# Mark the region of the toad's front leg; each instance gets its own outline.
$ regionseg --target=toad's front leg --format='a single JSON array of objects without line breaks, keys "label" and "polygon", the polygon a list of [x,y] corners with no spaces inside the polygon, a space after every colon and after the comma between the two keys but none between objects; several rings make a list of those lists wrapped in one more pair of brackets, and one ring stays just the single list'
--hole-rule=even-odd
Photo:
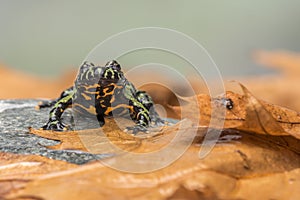
[{"label": "toad's front leg", "polygon": [[67,96],[68,96],[73,93],[74,89],[73,85],[72,87],[71,87],[67,89],[62,92],[59,98],[51,100],[44,100],[38,103],[40,104],[37,105],[37,109],[40,109],[54,106],[59,100]]},{"label": "toad's front leg", "polygon": [[52,109],[49,114],[49,119],[47,123],[42,127],[40,127],[44,130],[51,130],[60,131],[64,131],[69,129],[69,127],[61,122],[61,117],[63,113],[68,107],[72,105],[72,101],[74,93],[70,93],[69,95],[59,99]]},{"label": "toad's front leg", "polygon": [[149,111],[140,103],[138,102],[132,102],[133,108],[132,110],[131,108],[131,112],[130,114],[133,121],[135,121],[136,125],[132,127],[128,127],[125,129],[132,131],[133,134],[137,134],[139,132],[148,132],[148,128],[150,121]]}]

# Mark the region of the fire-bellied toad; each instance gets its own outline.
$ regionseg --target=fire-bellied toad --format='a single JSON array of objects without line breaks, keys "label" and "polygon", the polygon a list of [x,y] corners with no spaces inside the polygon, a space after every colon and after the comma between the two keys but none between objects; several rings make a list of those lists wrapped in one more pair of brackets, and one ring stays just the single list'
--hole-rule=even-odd
[{"label": "fire-bellied toad", "polygon": [[49,102],[45,101],[38,106],[41,108],[53,106],[49,115],[49,121],[41,129],[59,131],[68,130],[69,126],[62,123],[61,117],[66,108],[72,107],[75,111],[87,116],[96,116],[101,127],[105,124],[105,117],[110,116],[123,116],[129,113],[130,117],[137,124],[133,127],[128,127],[128,129],[133,131],[134,134],[140,131],[146,131],[148,126],[152,123],[158,125],[164,124],[164,120],[161,119],[153,107],[153,102],[150,96],[144,91],[137,90],[132,83],[127,80],[124,75],[118,62],[113,59],[104,66],[96,66],[92,63],[84,62],[81,67],[75,81],[74,86],[62,92],[61,96],[57,99]]}]

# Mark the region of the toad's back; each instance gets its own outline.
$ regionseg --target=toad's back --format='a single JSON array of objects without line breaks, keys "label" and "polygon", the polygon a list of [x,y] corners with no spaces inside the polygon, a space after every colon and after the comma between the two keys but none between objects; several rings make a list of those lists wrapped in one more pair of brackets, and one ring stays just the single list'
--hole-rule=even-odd
[{"label": "toad's back", "polygon": [[[78,112],[87,116],[94,116],[98,114],[106,116],[111,116],[113,111],[115,115],[120,115],[128,113],[128,109],[133,109],[129,105],[128,99],[124,98],[124,89],[127,85],[131,85],[124,76],[119,68],[94,66],[93,64],[88,63],[84,63],[80,70],[75,82],[76,92],[73,99],[73,109]],[[135,89],[132,84],[132,86],[134,91],[131,91],[135,93]]]}]

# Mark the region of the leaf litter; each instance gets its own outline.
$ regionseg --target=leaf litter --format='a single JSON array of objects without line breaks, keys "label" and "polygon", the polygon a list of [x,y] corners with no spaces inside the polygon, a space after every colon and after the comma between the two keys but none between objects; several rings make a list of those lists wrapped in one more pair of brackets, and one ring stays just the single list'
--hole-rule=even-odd
[{"label": "leaf litter", "polygon": [[[118,171],[108,167],[101,160],[88,163],[80,166],[35,155],[18,155],[6,153],[0,153],[0,198],[9,199],[129,199],[291,199],[299,199],[300,177],[300,116],[298,112],[263,101],[253,96],[245,86],[240,84],[243,91],[243,95],[228,91],[224,96],[213,98],[205,94],[200,94],[194,97],[179,97],[177,102],[170,93],[171,100],[162,103],[169,117],[179,119],[184,115],[189,115],[194,125],[186,128],[185,133],[197,129],[196,135],[192,143],[183,155],[171,165],[159,170],[141,174]],[[28,132],[50,139],[61,141],[58,145],[46,147],[51,149],[88,151],[94,153],[112,153],[116,155],[111,158],[105,158],[106,161],[112,161],[117,158],[126,158],[126,152],[144,153],[157,151],[163,148],[173,140],[180,125],[188,123],[184,120],[172,126],[165,127],[145,135],[133,136],[116,127],[113,120],[108,120],[107,125],[103,127],[104,131],[97,129],[64,132],[42,131],[31,128]],[[225,122],[223,127],[213,127],[217,129],[222,129],[221,137],[208,156],[202,159],[198,157],[200,148],[212,118]],[[258,60],[269,65],[275,65],[282,69],[299,70],[295,67],[299,57],[280,52],[276,54],[260,52]],[[218,107],[225,107],[221,102],[225,98],[231,98],[234,107],[225,110],[225,117],[212,112],[211,105]],[[194,108],[200,109],[200,116],[192,118]],[[131,160],[123,159],[124,165],[132,164]],[[296,73],[285,73],[286,78]],[[255,89],[256,96],[260,93]],[[178,101],[182,102],[180,107]]]},{"label": "leaf litter", "polygon": [[[40,161],[32,163],[31,157],[22,156],[22,162],[10,155],[14,164],[8,163],[1,164],[0,169],[2,183],[9,183],[13,180],[17,180],[22,185],[14,189],[6,190],[4,197],[10,199],[30,198],[51,199],[169,199],[180,197],[187,199],[197,199],[201,198],[208,199],[239,199],[247,196],[248,199],[267,198],[295,199],[298,195],[295,190],[300,184],[300,156],[299,128],[300,117],[297,112],[258,100],[248,91],[245,86],[241,85],[245,95],[241,95],[231,92],[227,92],[225,97],[231,99],[234,104],[233,109],[227,109],[222,137],[241,136],[226,142],[219,142],[207,157],[200,160],[197,156],[206,130],[204,127],[208,125],[211,117],[210,101],[219,102],[217,98],[212,99],[207,95],[197,95],[201,117],[194,120],[200,127],[192,144],[182,156],[172,164],[160,170],[142,174],[134,174],[114,170],[97,161],[85,165],[79,166],[36,156]],[[136,137],[114,127],[113,120],[108,121],[108,125],[103,127],[102,136],[97,129],[64,132],[44,131],[30,128],[30,133],[38,135],[46,138],[60,141],[59,145],[47,147],[53,149],[72,149],[97,153],[115,153],[117,157],[127,156],[124,151],[141,153],[157,151],[169,143],[175,136],[181,122],[172,126],[163,128],[147,137]],[[186,110],[194,109],[195,105],[186,97],[184,107],[165,105],[175,113],[180,118],[181,109]],[[51,171],[46,167],[53,164],[60,169]],[[111,143],[123,150],[118,152],[107,143]],[[130,165],[132,161],[124,159],[124,165]],[[12,179],[2,174],[9,174]],[[195,125],[189,129],[195,129]],[[19,173],[22,171],[30,173]],[[117,158],[107,158],[112,160]]]}]

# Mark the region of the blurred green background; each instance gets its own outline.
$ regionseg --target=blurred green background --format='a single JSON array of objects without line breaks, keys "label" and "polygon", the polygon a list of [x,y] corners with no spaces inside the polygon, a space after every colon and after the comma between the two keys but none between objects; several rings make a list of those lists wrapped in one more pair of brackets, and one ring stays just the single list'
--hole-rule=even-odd
[{"label": "blurred green background", "polygon": [[153,26],[169,28],[182,32],[192,37],[204,46],[217,64],[222,74],[226,76],[247,75],[254,75],[269,72],[265,69],[261,68],[255,64],[251,56],[253,51],[261,49],[269,50],[284,49],[295,51],[300,51],[300,0],[266,0],[262,1],[258,0],[246,1],[241,0],[223,1],[150,0],[146,1],[139,0],[123,1],[61,1],[55,0],[51,1],[35,0],[20,1],[14,0],[8,1],[0,0],[0,63],[10,67],[41,75],[55,76],[61,73],[70,66],[76,67],[80,64],[89,52],[93,48],[100,42],[112,35],[128,29],[147,26]]}]

